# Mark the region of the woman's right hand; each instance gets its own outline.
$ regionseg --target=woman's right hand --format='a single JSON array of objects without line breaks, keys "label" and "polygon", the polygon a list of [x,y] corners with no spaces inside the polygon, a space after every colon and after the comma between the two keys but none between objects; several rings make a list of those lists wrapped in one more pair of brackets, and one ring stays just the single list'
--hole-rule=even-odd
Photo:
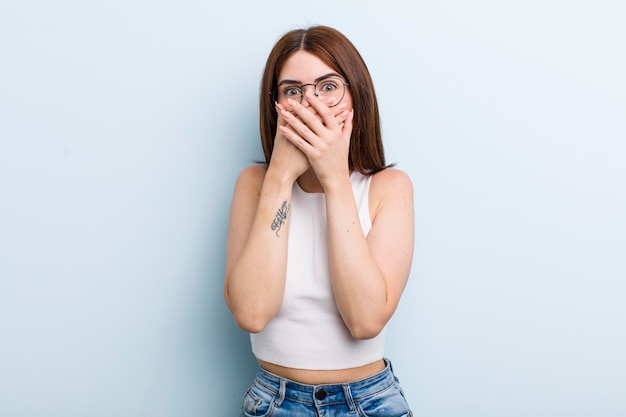
[{"label": "woman's right hand", "polygon": [[276,111],[278,115],[276,134],[272,154],[270,160],[269,168],[276,168],[282,173],[288,176],[289,179],[295,182],[298,177],[308,170],[310,164],[303,152],[285,138],[280,128],[282,126],[286,126],[286,121],[281,115],[281,111],[286,109],[280,104],[276,103]]}]

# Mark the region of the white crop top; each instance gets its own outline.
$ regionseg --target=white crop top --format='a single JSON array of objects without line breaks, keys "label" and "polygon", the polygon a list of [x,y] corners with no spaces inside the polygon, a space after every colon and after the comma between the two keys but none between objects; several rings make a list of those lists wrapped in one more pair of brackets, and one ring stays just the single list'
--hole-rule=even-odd
[{"label": "white crop top", "polygon": [[[337,309],[330,280],[325,193],[305,193],[296,182],[293,188],[290,213],[287,270],[285,291],[282,304],[277,314],[260,333],[251,334],[252,351],[258,359],[286,367],[316,370],[331,370],[358,367],[375,361],[384,357],[385,329],[373,339],[357,340],[352,337]],[[354,171],[350,177],[362,228],[366,237],[371,227],[369,208],[369,191],[371,176],[366,176]]]}]

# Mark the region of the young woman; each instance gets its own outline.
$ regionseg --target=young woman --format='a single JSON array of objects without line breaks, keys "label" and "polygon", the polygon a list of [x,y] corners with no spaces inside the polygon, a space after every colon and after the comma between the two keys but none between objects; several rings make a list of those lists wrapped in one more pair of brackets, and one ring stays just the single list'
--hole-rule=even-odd
[{"label": "young woman", "polygon": [[242,416],[381,416],[396,417],[412,415],[388,360],[384,357],[385,327],[396,308],[408,278],[413,255],[414,220],[412,183],[406,174],[385,164],[377,102],[370,74],[358,51],[343,34],[329,27],[319,26],[288,32],[275,45],[268,58],[262,80],[260,103],[260,127],[265,163],[244,168],[236,182],[230,215],[225,278],[225,300],[237,324],[251,335],[252,348],[261,368],[243,400]]}]

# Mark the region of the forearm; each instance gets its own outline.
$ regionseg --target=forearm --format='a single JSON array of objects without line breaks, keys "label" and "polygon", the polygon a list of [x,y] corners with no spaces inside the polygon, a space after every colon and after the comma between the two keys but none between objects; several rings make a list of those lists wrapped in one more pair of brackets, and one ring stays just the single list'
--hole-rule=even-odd
[{"label": "forearm", "polygon": [[333,189],[326,190],[326,197],[329,239],[329,257],[332,283],[336,302],[341,316],[355,338],[367,338],[375,336],[382,328],[386,322],[387,300],[387,287],[384,275],[373,257],[362,229],[352,190],[349,181]]},{"label": "forearm", "polygon": [[[255,215],[248,237],[227,276],[226,298],[228,305],[240,327],[248,331],[259,332],[277,312],[281,304],[284,291],[286,268],[289,214],[293,181],[274,174],[268,170],[261,189]],[[230,225],[235,229],[239,225]]]}]

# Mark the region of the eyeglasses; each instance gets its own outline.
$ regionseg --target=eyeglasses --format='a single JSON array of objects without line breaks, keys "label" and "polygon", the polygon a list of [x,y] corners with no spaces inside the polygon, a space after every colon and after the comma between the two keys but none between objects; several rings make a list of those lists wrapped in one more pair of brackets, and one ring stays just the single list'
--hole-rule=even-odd
[{"label": "eyeglasses", "polygon": [[309,86],[314,86],[314,94],[322,100],[327,106],[332,107],[338,105],[342,100],[345,94],[345,87],[350,85],[339,76],[332,75],[319,80],[315,83],[311,83],[299,85],[287,82],[280,84],[275,91],[270,93],[273,97],[274,101],[284,104],[290,99],[301,102],[304,95],[304,87]]}]

